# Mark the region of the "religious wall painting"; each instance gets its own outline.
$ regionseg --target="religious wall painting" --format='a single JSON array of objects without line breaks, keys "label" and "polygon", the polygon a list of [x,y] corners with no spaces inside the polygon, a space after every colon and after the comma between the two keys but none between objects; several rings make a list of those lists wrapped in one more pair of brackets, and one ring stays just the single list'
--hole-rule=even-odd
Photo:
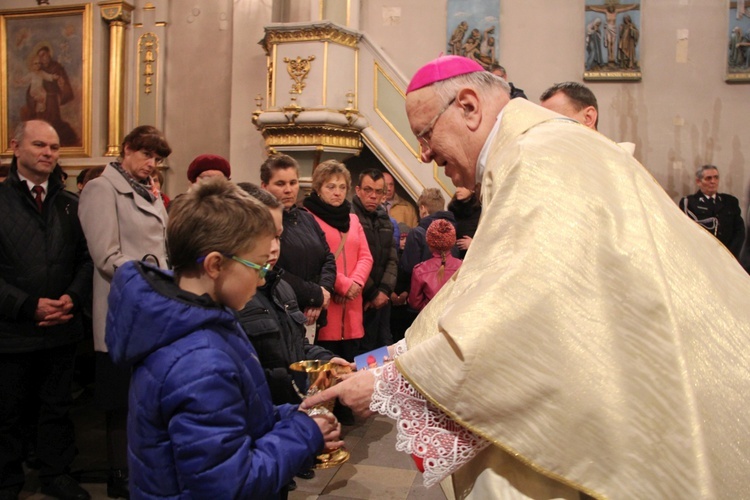
[{"label": "religious wall painting", "polygon": [[731,0],[729,4],[728,41],[727,68],[726,81],[732,83],[750,82],[750,0]]},{"label": "religious wall painting", "polygon": [[90,156],[91,146],[91,118],[90,114],[91,82],[91,4],[37,9],[25,9],[0,11],[0,110],[0,154],[11,155],[10,138],[19,122],[31,119],[45,119],[55,128],[60,138],[62,156]]},{"label": "religious wall painting", "polygon": [[447,7],[447,43],[446,54],[453,55],[460,55],[475,60],[485,68],[489,70],[492,64],[498,64],[499,56],[498,44],[500,0],[448,0]]},{"label": "religious wall painting", "polygon": [[584,39],[585,50],[584,55],[584,80],[604,80],[639,81],[642,77],[640,61],[641,34],[641,0],[586,0],[585,8]]}]

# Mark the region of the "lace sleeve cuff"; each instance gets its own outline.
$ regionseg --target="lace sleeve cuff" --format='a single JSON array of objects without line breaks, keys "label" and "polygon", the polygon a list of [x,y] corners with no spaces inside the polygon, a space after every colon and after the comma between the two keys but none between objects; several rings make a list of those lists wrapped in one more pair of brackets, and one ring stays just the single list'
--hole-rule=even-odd
[{"label": "lace sleeve cuff", "polygon": [[374,370],[375,386],[370,409],[397,421],[397,438],[396,449],[413,455],[423,460],[424,468],[424,485],[429,487],[439,482],[470,460],[489,443],[453,421],[450,417],[429,402],[400,375],[394,363],[390,363]]},{"label": "lace sleeve cuff", "polygon": [[406,341],[407,340],[403,339],[398,342],[392,345],[393,350],[392,355],[393,359],[397,358],[408,350],[407,346]]}]

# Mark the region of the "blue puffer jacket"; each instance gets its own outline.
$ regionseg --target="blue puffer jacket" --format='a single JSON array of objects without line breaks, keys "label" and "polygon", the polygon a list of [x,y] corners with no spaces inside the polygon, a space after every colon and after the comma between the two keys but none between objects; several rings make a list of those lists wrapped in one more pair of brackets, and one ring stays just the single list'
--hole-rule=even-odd
[{"label": "blue puffer jacket", "polygon": [[128,427],[131,498],[243,498],[276,498],[297,471],[310,467],[315,454],[323,448],[323,438],[315,422],[291,405],[273,406],[263,372],[253,348],[231,312],[210,300],[179,289],[169,273],[138,262],[128,262],[118,270],[112,283],[107,321],[106,342],[114,362],[134,366],[130,387]]}]

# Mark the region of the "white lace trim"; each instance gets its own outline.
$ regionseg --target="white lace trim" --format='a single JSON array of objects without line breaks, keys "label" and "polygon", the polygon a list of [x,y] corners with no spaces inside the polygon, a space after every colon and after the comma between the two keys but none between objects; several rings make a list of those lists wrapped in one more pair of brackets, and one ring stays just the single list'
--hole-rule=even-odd
[{"label": "white lace trim", "polygon": [[490,443],[453,421],[450,417],[429,402],[400,375],[394,363],[389,363],[374,370],[375,388],[370,406],[371,410],[397,420],[397,440],[396,449],[417,456],[423,460],[424,472],[423,478],[425,487],[429,487],[441,481],[470,460]]},{"label": "white lace trim", "polygon": [[398,342],[394,344],[393,345],[394,350],[393,351],[393,359],[397,358],[408,350],[407,344],[405,339],[403,339]]}]

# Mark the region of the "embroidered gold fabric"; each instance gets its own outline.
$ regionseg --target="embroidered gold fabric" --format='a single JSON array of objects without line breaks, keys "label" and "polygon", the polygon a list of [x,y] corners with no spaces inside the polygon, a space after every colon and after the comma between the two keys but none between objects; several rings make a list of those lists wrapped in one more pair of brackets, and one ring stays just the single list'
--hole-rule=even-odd
[{"label": "embroidered gold fabric", "polygon": [[748,406],[750,383],[750,278],[719,241],[684,215],[640,163],[613,142],[583,126],[553,119],[557,115],[517,98],[506,106],[482,181],[483,215],[464,264],[421,314],[407,334],[408,351],[396,360],[400,371],[424,396],[464,425],[495,444],[469,464],[454,479],[460,498],[491,465],[485,454],[505,454],[523,468],[565,486],[599,498],[743,498],[750,489],[750,414]]}]

